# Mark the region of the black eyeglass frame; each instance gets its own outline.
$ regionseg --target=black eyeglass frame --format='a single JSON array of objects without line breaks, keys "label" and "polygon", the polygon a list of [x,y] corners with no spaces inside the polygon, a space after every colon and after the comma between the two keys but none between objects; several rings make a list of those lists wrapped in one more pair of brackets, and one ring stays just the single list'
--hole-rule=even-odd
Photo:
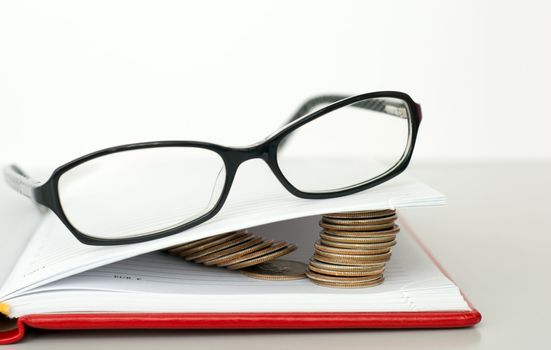
[{"label": "black eyeglass frame", "polygon": [[[75,159],[55,169],[49,179],[42,184],[26,175],[18,166],[12,165],[5,170],[5,176],[8,184],[22,194],[53,211],[74,236],[82,243],[92,245],[114,245],[138,243],[169,236],[181,232],[205,222],[217,214],[223,206],[229,193],[238,168],[245,161],[257,158],[264,160],[281,184],[294,196],[307,199],[329,199],[353,194],[373,187],[385,182],[403,172],[410,162],[422,116],[421,107],[406,93],[394,91],[382,91],[362,94],[342,99],[307,115],[296,114],[288,124],[261,142],[246,147],[228,147],[206,142],[194,141],[156,141],[128,144],[106,148]],[[217,153],[224,161],[226,177],[222,192],[216,204],[206,213],[182,225],[141,236],[113,239],[98,238],[85,234],[73,226],[63,211],[58,190],[59,180],[64,173],[81,164],[96,158],[120,152],[159,147],[190,147],[206,149]],[[410,130],[408,143],[402,156],[394,166],[379,176],[337,191],[317,192],[304,192],[293,186],[285,177],[280,169],[277,158],[278,147],[284,138],[298,128],[328,113],[351,104],[374,98],[394,98],[402,100],[408,105]],[[345,96],[337,95],[328,95],[315,98],[305,103],[298,111],[303,111],[311,101],[329,102]]]}]

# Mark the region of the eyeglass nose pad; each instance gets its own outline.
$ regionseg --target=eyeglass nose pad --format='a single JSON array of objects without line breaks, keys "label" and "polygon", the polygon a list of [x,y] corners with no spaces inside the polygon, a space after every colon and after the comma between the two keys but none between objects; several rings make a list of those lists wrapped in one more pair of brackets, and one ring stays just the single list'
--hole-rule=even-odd
[{"label": "eyeglass nose pad", "polygon": [[207,207],[212,208],[216,203],[220,197],[221,194],[224,187],[225,179],[225,168],[226,167],[222,166],[219,171],[215,180],[215,181],[211,194],[209,202]]}]

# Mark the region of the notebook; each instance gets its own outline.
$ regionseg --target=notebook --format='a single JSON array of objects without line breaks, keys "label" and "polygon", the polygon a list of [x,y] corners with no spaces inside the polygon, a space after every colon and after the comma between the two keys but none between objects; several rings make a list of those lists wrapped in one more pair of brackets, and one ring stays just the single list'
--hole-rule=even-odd
[{"label": "notebook", "polygon": [[[445,197],[434,189],[407,176],[401,176],[373,189],[349,196],[330,200],[303,200],[292,197],[270,179],[263,178],[262,171],[253,166],[244,172],[222,211],[212,220],[179,234],[153,241],[129,245],[101,247],[83,245],[74,238],[53,214],[46,214],[19,256],[18,260],[0,288],[0,310],[4,315],[0,329],[0,344],[22,339],[26,325],[38,328],[68,329],[97,328],[335,328],[362,327],[366,328],[457,327],[473,325],[480,320],[480,315],[463,296],[458,288],[430,258],[403,221],[398,221],[402,228],[392,258],[385,271],[385,283],[372,288],[336,289],[315,285],[308,280],[284,281],[256,280],[234,271],[197,265],[167,254],[165,248],[216,234],[246,228],[260,236],[296,243],[300,248],[286,258],[307,262],[312,254],[313,244],[319,234],[318,215],[328,212],[408,207],[445,204]],[[251,191],[246,189],[253,178],[263,191]]]}]

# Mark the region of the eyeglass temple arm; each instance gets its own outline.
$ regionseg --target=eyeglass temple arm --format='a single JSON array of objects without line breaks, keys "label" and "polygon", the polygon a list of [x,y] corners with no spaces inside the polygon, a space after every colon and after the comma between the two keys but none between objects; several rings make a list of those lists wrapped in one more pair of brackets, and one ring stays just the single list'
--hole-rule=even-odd
[{"label": "eyeglass temple arm", "polygon": [[30,177],[22,171],[20,167],[14,164],[5,167],[3,171],[5,179],[8,185],[16,191],[21,194],[35,201],[33,190],[40,185],[40,182]]},{"label": "eyeglass temple arm", "polygon": [[[350,106],[379,112],[402,118],[407,118],[407,111],[399,105],[375,98],[357,102]],[[286,124],[288,124],[301,117],[307,114],[317,106],[321,104],[329,103],[333,103],[349,97],[351,97],[346,95],[321,95],[311,98],[301,105]]]}]

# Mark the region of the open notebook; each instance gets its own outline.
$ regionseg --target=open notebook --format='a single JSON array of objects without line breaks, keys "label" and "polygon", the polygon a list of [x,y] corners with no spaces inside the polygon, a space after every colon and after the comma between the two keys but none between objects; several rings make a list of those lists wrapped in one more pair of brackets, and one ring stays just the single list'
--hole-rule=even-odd
[{"label": "open notebook", "polygon": [[[8,301],[11,308],[11,316],[18,317],[28,314],[43,313],[100,312],[291,312],[438,311],[444,310],[453,311],[471,309],[456,286],[439,270],[406,230],[402,228],[392,258],[385,271],[385,281],[381,286],[353,289],[336,289],[319,286],[306,279],[291,281],[270,281],[253,279],[236,271],[194,264],[163,252],[152,252],[90,270],[20,293]],[[251,232],[296,243],[301,249],[285,258],[307,262],[312,254],[312,244],[316,239],[319,231],[316,227],[319,217],[310,217],[304,219],[253,228]]]},{"label": "open notebook", "polygon": [[[212,235],[244,228],[261,236],[296,243],[300,248],[286,258],[307,261],[312,254],[313,244],[319,235],[318,214],[331,212],[445,204],[445,197],[429,187],[403,175],[373,189],[349,196],[328,200],[306,200],[293,197],[271,179],[263,178],[263,170],[253,166],[243,170],[222,211],[212,220],[177,235],[138,244],[101,247],[83,245],[74,238],[54,215],[46,214],[26,246],[0,290],[1,311],[11,319],[19,318],[18,326],[6,332],[0,331],[0,343],[20,339],[25,325],[48,328],[214,328],[387,327],[454,327],[472,325],[481,317],[465,300],[458,289],[429,258],[403,225],[391,260],[385,272],[385,283],[376,287],[345,290],[329,288],[313,284],[309,280],[287,281],[267,281],[251,279],[238,272],[196,265],[164,253],[163,249]],[[247,183],[258,183],[261,190],[249,191]],[[100,315],[99,321],[92,315]]]}]

